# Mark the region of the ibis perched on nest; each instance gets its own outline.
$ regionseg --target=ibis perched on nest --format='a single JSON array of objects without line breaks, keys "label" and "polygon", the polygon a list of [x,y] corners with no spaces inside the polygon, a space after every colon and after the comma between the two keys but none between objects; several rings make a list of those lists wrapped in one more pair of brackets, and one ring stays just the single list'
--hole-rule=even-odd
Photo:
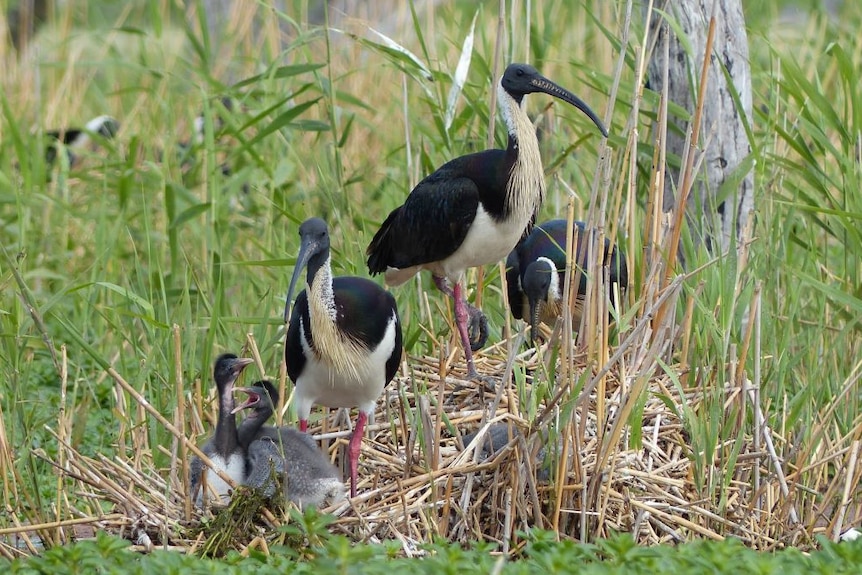
[{"label": "ibis perched on nest", "polygon": [[463,284],[466,269],[499,261],[506,257],[537,216],[545,194],[544,174],[535,129],[524,109],[524,97],[531,93],[542,92],[563,100],[584,112],[606,137],[607,131],[595,113],[578,97],[543,76],[534,68],[525,64],[511,64],[506,69],[498,85],[499,107],[508,129],[508,145],[505,150],[494,149],[466,155],[450,161],[423,179],[409,194],[403,205],[392,211],[383,223],[367,249],[370,274],[385,273],[386,284],[399,285],[424,268],[430,271],[438,288],[454,298],[455,320],[467,361],[468,377],[477,378],[472,352],[482,341],[471,341],[467,325],[482,313],[466,303]]},{"label": "ibis perched on nest", "polygon": [[238,429],[238,442],[246,450],[247,464],[246,484],[261,490],[268,497],[275,492],[275,481],[283,480],[285,497],[301,506],[318,506],[329,500],[337,501],[343,498],[344,487],[338,471],[325,456],[310,435],[289,427],[276,427],[264,425],[274,411],[274,406],[278,401],[278,392],[269,380],[257,381],[251,388],[235,388],[248,396],[248,400],[234,410],[252,409],[251,413],[243,420]]},{"label": "ibis perched on nest", "polygon": [[[233,392],[236,381],[241,373],[253,360],[227,353],[222,355],[216,360],[214,368],[214,378],[216,383],[219,401],[219,407],[215,433],[200,449],[208,456],[217,470],[225,472],[236,484],[244,484],[246,473],[245,452],[238,440]],[[197,502],[202,501],[203,493],[198,492],[202,484],[205,467],[201,459],[195,456],[190,463],[190,492]],[[226,503],[230,493],[230,486],[216,474],[208,474],[207,488],[214,493],[221,503]]]},{"label": "ibis perched on nest", "polygon": [[[566,251],[567,231],[567,221],[562,219],[554,219],[533,227],[530,234],[521,239],[506,259],[506,277],[509,302],[514,318],[529,321],[531,328],[531,340],[534,336],[540,321],[552,326],[562,310],[564,280],[567,263]],[[578,281],[577,299],[571,310],[573,325],[580,326],[587,286],[588,231],[584,223],[576,221],[574,225],[576,256],[572,259],[576,267],[572,281]],[[629,285],[625,256],[605,237],[602,261],[602,266],[609,267],[609,288],[611,305],[617,304],[617,293],[623,294]]]},{"label": "ibis perched on nest", "polygon": [[357,465],[363,431],[369,415],[373,414],[377,398],[396,373],[402,353],[402,331],[395,300],[391,294],[370,279],[358,277],[333,277],[331,268],[330,239],[326,223],[320,218],[312,218],[302,223],[299,229],[301,244],[288,292],[285,313],[286,322],[294,288],[303,269],[307,267],[307,287],[297,295],[290,317],[285,346],[285,353],[288,375],[295,384],[294,401],[301,431],[306,431],[311,407],[315,403],[334,408],[358,407],[359,413],[348,447],[348,458],[352,498],[356,495]]}]

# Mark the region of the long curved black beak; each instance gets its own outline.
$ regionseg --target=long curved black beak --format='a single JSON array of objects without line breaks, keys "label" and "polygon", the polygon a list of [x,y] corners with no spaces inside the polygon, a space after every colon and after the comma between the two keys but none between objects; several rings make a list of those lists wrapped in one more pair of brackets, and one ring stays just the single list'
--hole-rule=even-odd
[{"label": "long curved black beak", "polygon": [[319,246],[319,242],[313,239],[304,238],[302,240],[299,252],[297,256],[295,267],[289,286],[284,312],[284,322],[287,323],[290,316],[290,309],[294,291],[298,278],[306,267],[310,258],[318,251]]},{"label": "long curved black beak", "polygon": [[602,122],[591,108],[582,100],[570,92],[549,79],[542,76],[533,79],[530,83],[537,92],[542,92],[562,100],[572,105],[580,110],[592,120],[599,129],[603,136],[607,138],[608,134],[607,130]]},{"label": "long curved black beak", "polygon": [[535,340],[539,324],[540,308],[541,303],[538,299],[529,298],[530,328],[530,340],[531,346],[535,346]]}]

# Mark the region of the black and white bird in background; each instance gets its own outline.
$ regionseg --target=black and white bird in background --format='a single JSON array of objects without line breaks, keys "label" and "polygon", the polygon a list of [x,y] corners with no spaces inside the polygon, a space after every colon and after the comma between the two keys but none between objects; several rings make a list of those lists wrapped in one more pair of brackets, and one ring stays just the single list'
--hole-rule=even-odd
[{"label": "black and white bird in background", "polygon": [[[567,237],[567,222],[563,218],[544,222],[534,227],[530,233],[519,241],[506,260],[507,293],[513,317],[529,322],[531,329],[530,336],[534,339],[540,322],[552,327],[563,310],[563,291],[567,261],[566,247]],[[575,254],[573,258],[575,269],[570,272],[577,286],[575,304],[571,306],[572,324],[576,330],[581,323],[588,278],[589,232],[584,222],[575,221],[573,225]],[[625,255],[605,237],[600,269],[608,268],[610,305],[617,308],[619,298],[624,294],[628,286],[628,273]]]}]

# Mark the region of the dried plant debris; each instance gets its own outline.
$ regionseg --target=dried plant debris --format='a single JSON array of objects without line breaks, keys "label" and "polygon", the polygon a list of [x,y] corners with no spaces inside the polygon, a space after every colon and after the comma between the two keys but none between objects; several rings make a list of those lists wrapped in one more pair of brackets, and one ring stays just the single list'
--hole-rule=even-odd
[{"label": "dried plant debris", "polygon": [[[319,509],[336,517],[329,529],[357,541],[397,539],[408,549],[438,536],[466,543],[478,540],[497,542],[504,552],[518,548],[518,532],[533,527],[557,530],[562,537],[589,539],[628,531],[642,544],[734,537],[755,548],[767,549],[813,542],[813,534],[828,530],[824,511],[811,503],[802,506],[784,495],[785,485],[795,486],[799,476],[775,472],[775,459],[752,436],[740,433],[741,443],[715,455],[712,469],[694,469],[691,436],[680,414],[699,411],[704,398],[700,390],[685,390],[662,371],[646,383],[642,393],[633,398],[631,380],[623,385],[618,364],[607,370],[599,383],[586,385],[598,372],[576,356],[570,378],[557,374],[552,385],[530,375],[544,372],[539,354],[532,351],[518,357],[527,374],[492,389],[470,381],[436,357],[409,358],[410,376],[400,373],[383,395],[362,443],[358,496]],[[236,490],[228,507],[197,509],[185,497],[182,460],[175,458],[171,469],[154,469],[147,445],[139,445],[134,457],[85,457],[63,442],[57,467],[69,489],[63,516],[130,538],[142,551],[158,546],[217,556],[234,549],[280,540],[279,526],[291,518],[278,482],[266,482],[267,494],[244,486]],[[349,429],[335,409],[309,427],[332,462],[343,465]],[[507,362],[492,349],[477,359],[477,368],[499,379],[506,371]],[[858,522],[858,509],[846,508],[844,526]],[[741,392],[729,386],[723,390],[728,406]],[[837,480],[807,489],[826,492]],[[785,442],[767,427],[763,431],[775,442]],[[732,452],[734,468],[722,468]]]}]

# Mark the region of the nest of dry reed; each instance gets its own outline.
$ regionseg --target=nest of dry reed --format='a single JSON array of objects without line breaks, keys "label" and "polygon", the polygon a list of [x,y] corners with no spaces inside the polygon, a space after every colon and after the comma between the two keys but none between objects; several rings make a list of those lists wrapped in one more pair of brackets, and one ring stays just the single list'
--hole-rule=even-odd
[{"label": "nest of dry reed", "polygon": [[[385,391],[361,448],[359,497],[322,510],[336,517],[330,529],[358,541],[399,540],[407,554],[416,553],[417,545],[437,537],[458,541],[496,541],[503,552],[516,552],[522,541],[520,532],[532,528],[554,529],[562,536],[584,540],[628,531],[642,545],[695,539],[735,537],[758,549],[810,542],[812,534],[844,525],[859,509],[828,509],[789,495],[790,491],[826,494],[847,493],[849,479],[832,478],[804,487],[795,483],[773,445],[788,443],[767,426],[749,381],[721,389],[727,410],[747,400],[762,433],[715,453],[711,468],[698,470],[681,414],[699,412],[705,390],[685,388],[686,372],[653,369],[658,351],[639,344],[630,336],[617,348],[604,350],[604,362],[587,361],[587,354],[570,346],[570,354],[548,355],[549,345],[515,354],[520,341],[500,343],[477,358],[479,372],[503,382],[493,386],[465,380],[458,356],[406,358],[397,377]],[[196,510],[186,497],[187,467],[198,435],[180,432],[188,427],[182,414],[196,399],[189,396],[171,422],[162,416],[114,370],[107,372],[134,399],[145,420],[156,417],[177,439],[169,450],[171,467],[156,470],[150,449],[119,449],[116,456],[83,457],[58,434],[61,450],[55,464],[61,498],[56,522],[3,530],[19,539],[16,547],[37,552],[39,539],[54,543],[87,536],[100,528],[127,538],[144,551],[156,546],[214,555],[285,540],[276,527],[291,520],[285,509],[270,509],[243,489],[227,511]],[[349,429],[339,412],[331,411],[310,427],[336,464],[343,462]],[[496,451],[479,447],[493,425],[508,425],[504,446]],[[479,430],[477,440],[464,446],[464,435]],[[727,472],[725,456],[733,452],[733,468]],[[191,426],[202,431],[198,417],[192,417]],[[837,454],[855,459],[856,451]]]}]

